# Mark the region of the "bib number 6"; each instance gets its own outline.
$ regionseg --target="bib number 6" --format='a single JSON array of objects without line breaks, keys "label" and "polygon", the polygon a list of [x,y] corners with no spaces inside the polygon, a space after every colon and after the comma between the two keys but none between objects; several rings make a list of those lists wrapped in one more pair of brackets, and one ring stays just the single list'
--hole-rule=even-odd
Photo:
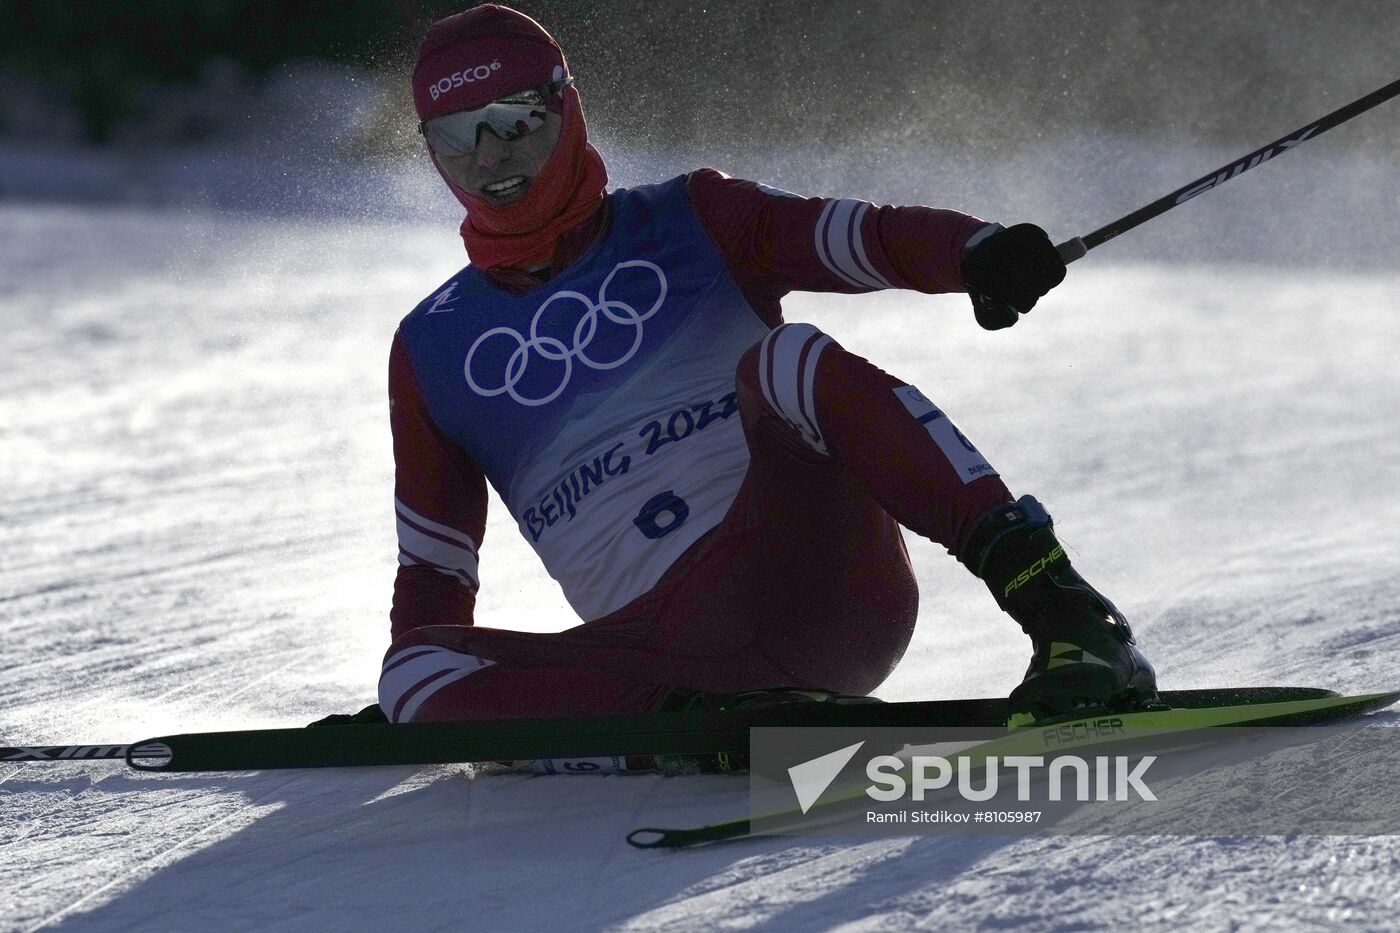
[{"label": "bib number 6", "polygon": [[653,497],[644,505],[633,521],[643,535],[650,539],[660,539],[682,525],[688,517],[689,509],[685,501],[673,492],[669,490]]}]

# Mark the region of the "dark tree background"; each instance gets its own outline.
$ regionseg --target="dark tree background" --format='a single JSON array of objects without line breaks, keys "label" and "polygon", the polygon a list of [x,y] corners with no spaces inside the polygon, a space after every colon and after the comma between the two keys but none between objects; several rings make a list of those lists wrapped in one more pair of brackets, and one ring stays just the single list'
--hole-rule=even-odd
[{"label": "dark tree background", "polygon": [[[740,149],[849,144],[854,135],[888,144],[954,135],[964,144],[996,148],[1029,145],[1046,133],[1095,128],[1155,138],[1256,142],[1277,135],[1397,77],[1400,2],[1356,0],[1340,5],[1304,0],[1156,0],[987,2],[983,0],[730,3],[521,0],[516,6],[541,20],[561,41],[584,90],[590,118],[620,141],[692,144],[715,136]],[[230,60],[256,78],[294,60],[325,59],[404,79],[426,23],[465,4],[400,0],[111,0],[0,0],[0,70],[50,90],[56,106],[74,112],[88,141],[102,142],[124,121],[141,118],[149,88],[194,83],[210,60]],[[1359,121],[1351,139],[1384,152],[1396,150],[1398,119]]]}]

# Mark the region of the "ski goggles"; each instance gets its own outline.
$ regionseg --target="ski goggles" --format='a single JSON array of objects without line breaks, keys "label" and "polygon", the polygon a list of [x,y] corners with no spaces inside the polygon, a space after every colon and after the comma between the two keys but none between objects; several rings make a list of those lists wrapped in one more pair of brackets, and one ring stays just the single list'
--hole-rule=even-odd
[{"label": "ski goggles", "polygon": [[441,157],[456,158],[467,156],[476,149],[483,126],[504,141],[513,141],[544,127],[549,103],[566,87],[575,84],[572,76],[562,81],[519,91],[493,101],[481,107],[452,113],[420,122],[419,130],[434,153]]}]

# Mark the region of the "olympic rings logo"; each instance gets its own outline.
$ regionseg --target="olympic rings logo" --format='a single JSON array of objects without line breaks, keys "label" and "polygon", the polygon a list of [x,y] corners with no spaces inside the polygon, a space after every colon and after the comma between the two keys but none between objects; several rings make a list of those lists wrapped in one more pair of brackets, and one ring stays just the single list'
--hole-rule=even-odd
[{"label": "olympic rings logo", "polygon": [[[574,359],[596,371],[612,370],[628,362],[639,351],[643,338],[643,323],[660,309],[668,290],[666,277],[658,266],[646,260],[629,260],[616,264],[599,288],[596,301],[577,291],[563,290],[551,295],[537,310],[532,319],[528,339],[513,328],[502,326],[485,331],[473,343],[466,357],[464,372],[467,383],[476,394],[487,398],[507,394],[519,404],[530,407],[548,404],[564,392],[571,380]],[[606,298],[608,287],[620,270],[633,267],[648,269],[655,275],[659,287],[656,299],[645,311],[640,312],[628,302]],[[514,341],[516,346],[506,363],[498,385],[487,387],[479,383],[473,374],[474,360],[480,347],[494,337],[505,337]],[[599,360],[589,356],[587,350],[599,330],[599,314],[616,325],[635,328],[630,347],[615,360]],[[586,309],[574,328],[571,347],[556,338],[538,334],[538,328],[546,310],[561,301],[576,301]],[[516,391],[536,353],[542,360],[564,363],[562,377],[557,387],[543,397],[531,398]]]}]

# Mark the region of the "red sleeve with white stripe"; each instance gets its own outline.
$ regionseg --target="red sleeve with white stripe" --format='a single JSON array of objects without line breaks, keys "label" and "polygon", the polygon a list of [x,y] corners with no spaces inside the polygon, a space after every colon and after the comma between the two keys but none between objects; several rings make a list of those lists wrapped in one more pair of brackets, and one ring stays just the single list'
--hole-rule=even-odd
[{"label": "red sleeve with white stripe", "polygon": [[795,290],[859,293],[889,288],[907,288],[930,294],[967,291],[958,268],[967,240],[989,225],[983,220],[955,211],[922,207],[880,206],[854,199],[806,198],[702,168],[689,176],[686,189],[690,203],[751,305],[772,326],[781,322],[778,300]]},{"label": "red sleeve with white stripe", "polygon": [[390,412],[395,462],[395,500],[399,561],[390,616],[393,638],[420,626],[450,624],[472,625],[478,581],[477,553],[484,536],[488,500],[484,473],[468,454],[444,437],[430,417],[400,335],[395,334],[389,366]]}]

